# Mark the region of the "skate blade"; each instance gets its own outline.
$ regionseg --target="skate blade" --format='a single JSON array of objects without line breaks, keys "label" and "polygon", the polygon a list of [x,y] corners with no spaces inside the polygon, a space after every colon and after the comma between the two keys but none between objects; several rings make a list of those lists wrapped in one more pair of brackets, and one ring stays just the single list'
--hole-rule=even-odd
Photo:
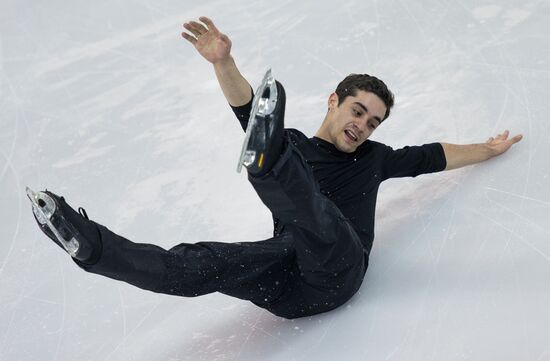
[{"label": "skate blade", "polygon": [[[237,168],[237,172],[240,173],[243,165],[248,166],[254,163],[257,157],[260,157],[260,163],[263,159],[263,153],[259,155],[255,151],[248,148],[251,135],[258,121],[264,121],[262,120],[257,120],[258,116],[263,117],[271,114],[275,108],[277,100],[277,87],[271,69],[268,69],[264,76],[262,81],[256,92],[252,103],[252,107],[242,148]],[[269,95],[266,95],[266,90],[269,90]]]},{"label": "skate blade", "polygon": [[[66,220],[61,214],[55,214],[57,208],[54,200],[47,194],[43,192],[35,192],[27,186],[26,189],[26,193],[32,204],[32,209],[39,223],[48,227],[68,253],[73,257],[75,257],[79,249],[79,243],[75,236],[76,232],[72,226]],[[64,232],[70,237],[67,241],[58,229],[53,225],[52,218],[54,215],[59,218],[59,224],[64,230]]]}]

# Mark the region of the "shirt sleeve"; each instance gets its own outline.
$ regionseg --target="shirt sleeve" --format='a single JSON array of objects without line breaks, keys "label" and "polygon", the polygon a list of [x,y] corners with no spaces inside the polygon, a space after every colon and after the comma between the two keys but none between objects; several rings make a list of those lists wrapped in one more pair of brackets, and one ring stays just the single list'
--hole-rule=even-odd
[{"label": "shirt sleeve", "polygon": [[252,108],[252,104],[254,96],[254,92],[251,87],[251,91],[252,95],[251,99],[247,104],[240,106],[235,107],[230,104],[230,106],[240,123],[244,131],[246,131],[247,126],[250,115]]},{"label": "shirt sleeve", "polygon": [[406,146],[397,150],[393,150],[390,146],[385,146],[385,154],[382,165],[383,175],[383,179],[402,177],[415,177],[422,174],[438,172],[446,169],[446,160],[443,148],[440,143],[432,143],[419,146]]}]

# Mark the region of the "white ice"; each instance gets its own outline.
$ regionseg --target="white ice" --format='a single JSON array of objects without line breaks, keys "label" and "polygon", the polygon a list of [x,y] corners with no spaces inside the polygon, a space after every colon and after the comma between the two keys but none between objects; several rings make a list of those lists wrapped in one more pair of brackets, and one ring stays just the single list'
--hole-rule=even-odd
[{"label": "white ice", "polygon": [[[125,0],[102,2],[75,0],[29,1],[1,0],[0,13],[0,360],[442,360],[550,360],[550,119],[550,2],[509,0],[487,2],[446,0],[402,1],[223,1]],[[339,310],[293,321],[281,319],[247,302],[216,294],[193,298],[159,295],[82,271],[36,228],[24,186],[39,190],[47,188],[65,196],[72,205],[84,207],[90,217],[134,241],[169,247],[179,243],[212,240],[232,242],[268,239],[272,233],[271,217],[242,173],[234,172],[243,134],[217,84],[213,70],[180,35],[183,22],[207,15],[233,40],[233,54],[242,72],[255,87],[268,67],[287,89],[286,124],[312,137],[324,116],[328,96],[343,77],[353,71],[380,76],[396,94],[396,105],[390,118],[373,134],[372,139],[396,147],[440,141],[460,144],[481,143],[507,129],[525,138],[499,158],[462,169],[384,182],[379,195],[375,241],[366,278],[360,292]]]}]

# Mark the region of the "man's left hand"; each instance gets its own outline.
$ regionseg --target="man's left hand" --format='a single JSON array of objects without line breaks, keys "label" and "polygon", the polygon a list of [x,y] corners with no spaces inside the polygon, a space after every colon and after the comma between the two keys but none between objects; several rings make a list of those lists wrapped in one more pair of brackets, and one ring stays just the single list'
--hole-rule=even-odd
[{"label": "man's left hand", "polygon": [[491,152],[493,157],[501,154],[505,152],[514,144],[520,141],[524,137],[520,134],[508,139],[509,131],[505,129],[504,133],[500,134],[495,137],[491,137],[487,140],[485,144],[487,145]]}]

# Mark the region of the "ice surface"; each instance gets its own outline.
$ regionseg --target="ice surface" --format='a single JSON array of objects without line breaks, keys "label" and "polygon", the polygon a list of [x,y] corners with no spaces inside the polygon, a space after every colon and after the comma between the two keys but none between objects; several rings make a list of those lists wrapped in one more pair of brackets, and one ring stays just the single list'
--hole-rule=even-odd
[{"label": "ice surface", "polygon": [[[550,164],[548,156],[550,137],[550,3],[546,1],[343,1],[129,1],[101,2],[58,0],[48,2],[1,0],[0,9],[0,361],[8,360],[517,360],[550,361]],[[271,217],[243,175],[233,170],[244,135],[219,89],[213,70],[180,35],[183,22],[209,15],[233,41],[233,54],[242,72],[255,88],[269,66],[287,89],[287,125],[313,136],[324,115],[328,96],[347,73],[364,72],[383,78],[397,96],[392,116],[371,137],[394,147],[433,142],[480,143],[506,129],[525,138],[501,157],[464,169],[384,182],[378,199],[376,237],[369,270],[361,290],[350,302],[333,312],[289,322],[252,305],[217,293],[193,299],[155,294],[79,270],[62,250],[38,231],[24,188],[49,189],[65,196],[72,205],[85,207],[90,217],[134,241],[170,247],[180,242],[215,240],[232,242],[265,239],[271,235]]]}]

